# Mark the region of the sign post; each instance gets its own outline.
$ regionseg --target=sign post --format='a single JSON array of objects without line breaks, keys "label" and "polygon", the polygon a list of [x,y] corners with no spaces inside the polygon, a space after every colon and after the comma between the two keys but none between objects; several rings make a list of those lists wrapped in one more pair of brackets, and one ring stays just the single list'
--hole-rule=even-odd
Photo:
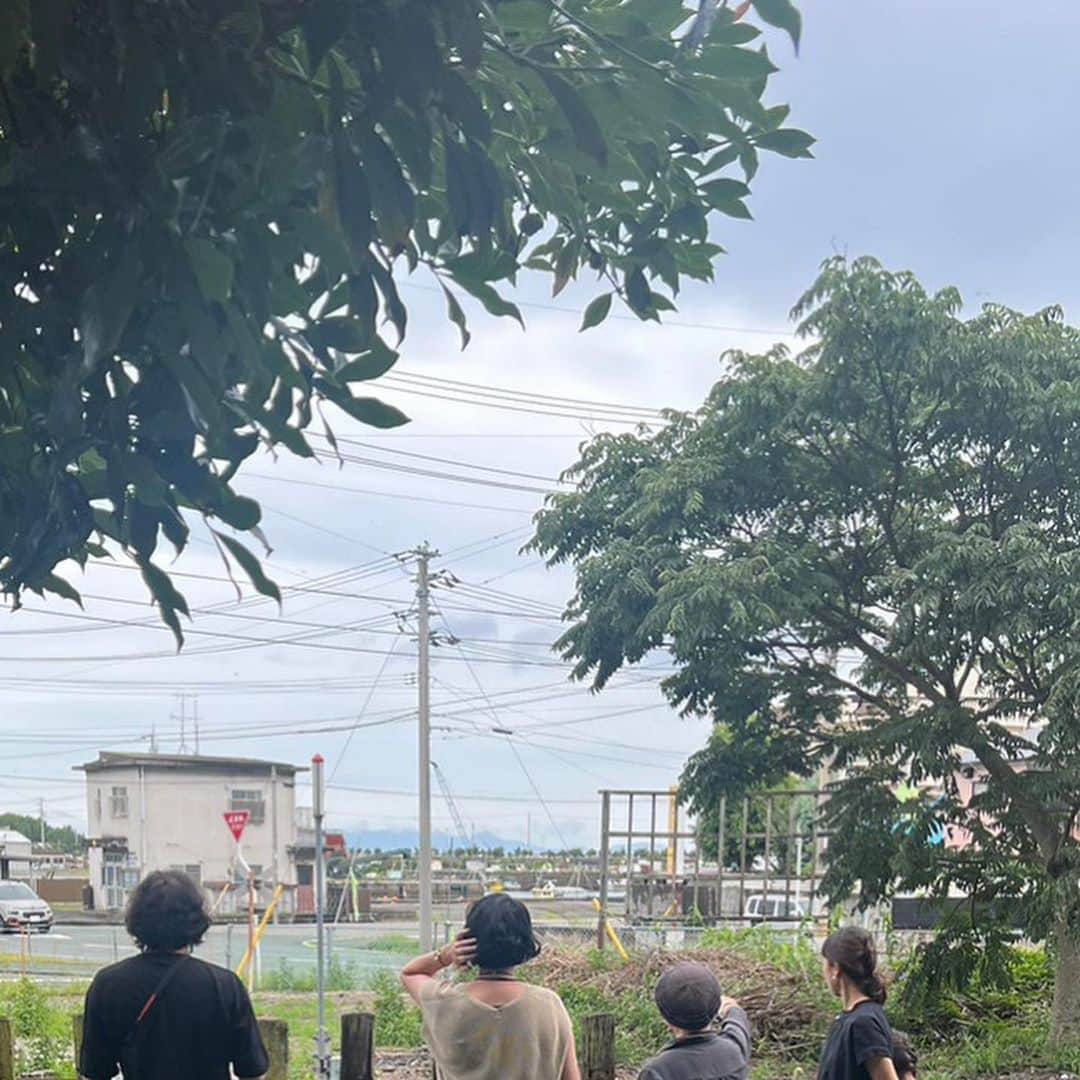
[{"label": "sign post", "polygon": [[[224,821],[235,839],[237,860],[247,873],[248,895],[248,949],[249,955],[253,954],[255,943],[255,885],[253,872],[243,856],[241,848],[241,839],[251,813],[245,810],[223,813]],[[252,962],[248,969],[248,985],[249,991],[254,989],[254,978],[255,966]]]}]

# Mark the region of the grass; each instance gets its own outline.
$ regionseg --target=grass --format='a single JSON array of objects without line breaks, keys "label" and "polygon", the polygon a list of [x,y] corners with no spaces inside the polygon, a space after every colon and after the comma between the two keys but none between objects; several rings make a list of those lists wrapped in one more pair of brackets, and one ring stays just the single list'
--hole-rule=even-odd
[{"label": "grass", "polygon": [[[920,1080],[974,1080],[1013,1073],[1080,1072],[1080,1046],[1054,1047],[1048,1037],[1050,968],[1041,952],[1030,951],[1019,956],[1010,988],[979,990],[941,1002],[936,1011],[912,1016],[895,993],[888,1006],[893,1021],[912,1035],[920,1054]],[[824,1027],[837,1007],[821,987],[816,952],[808,943],[757,930],[749,932],[714,931],[706,935],[706,947],[734,952],[798,976],[797,984],[814,1032],[805,1055],[783,1057],[770,1051],[767,1041],[759,1041],[750,1080],[809,1080],[816,1072],[815,1055]],[[49,1069],[64,1080],[74,1077],[71,1047],[71,1016],[81,1009],[85,984],[43,984],[0,977],[0,1015],[12,1019],[19,1041],[19,1070]],[[327,997],[327,1024],[336,1050],[343,1011],[370,1010],[376,1013],[376,1045],[381,1049],[413,1049],[422,1044],[420,1011],[402,994],[394,972],[362,973],[350,963],[336,961],[330,977],[336,990]],[[598,1011],[616,1016],[616,1055],[620,1064],[637,1066],[667,1042],[667,1032],[652,1003],[650,977],[626,986],[611,979],[612,993],[585,980],[555,982],[579,1034],[582,1018]],[[254,1003],[258,1016],[286,1021],[290,1035],[290,1080],[310,1080],[316,1024],[314,995],[309,991],[310,976],[283,969],[266,977]],[[616,974],[622,965],[610,952],[578,954],[586,972]],[[400,952],[408,939],[391,938],[384,951]]]}]

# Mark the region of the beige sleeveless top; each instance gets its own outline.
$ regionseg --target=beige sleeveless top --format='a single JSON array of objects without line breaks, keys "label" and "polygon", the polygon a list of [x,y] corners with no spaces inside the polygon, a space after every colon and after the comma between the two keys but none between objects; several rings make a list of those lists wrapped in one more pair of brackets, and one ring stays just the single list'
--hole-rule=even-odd
[{"label": "beige sleeveless top", "polygon": [[439,1080],[560,1080],[571,1043],[571,1022],[564,1005],[555,993],[545,988],[524,984],[524,993],[515,1001],[496,1007],[479,1002],[467,993],[465,985],[432,980],[424,985],[420,993],[425,1040],[437,1064]]}]

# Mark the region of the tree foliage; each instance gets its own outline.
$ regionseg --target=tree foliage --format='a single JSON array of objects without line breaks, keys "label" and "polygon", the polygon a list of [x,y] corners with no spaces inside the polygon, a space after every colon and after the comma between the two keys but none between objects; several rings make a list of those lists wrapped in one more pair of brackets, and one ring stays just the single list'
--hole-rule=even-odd
[{"label": "tree foliage", "polygon": [[[583,269],[596,270],[604,289],[584,320],[596,326],[617,298],[642,318],[660,318],[685,277],[705,280],[721,248],[709,238],[710,214],[749,217],[745,201],[761,150],[808,157],[811,137],[785,125],[788,109],[762,103],[773,64],[750,17],[707,2],[696,15],[677,0],[15,0],[0,5],[0,431],[0,589],[17,600],[24,588],[78,598],[55,567],[122,547],[134,557],[161,612],[178,637],[185,601],[153,559],[161,542],[184,549],[193,513],[211,523],[222,550],[266,595],[278,595],[249,548],[220,528],[259,535],[260,508],[232,486],[239,468],[262,445],[315,456],[305,432],[327,404],[370,426],[394,427],[407,419],[364,389],[393,365],[409,318],[399,279],[415,271],[444,292],[448,316],[468,342],[463,294],[495,316],[522,317],[498,289],[526,266],[552,275],[556,294]],[[800,19],[790,0],[753,0],[758,18],[798,39]]]},{"label": "tree foliage", "polygon": [[[674,414],[660,431],[597,438],[571,473],[581,489],[551,497],[533,543],[553,561],[574,563],[577,586],[561,648],[600,688],[616,670],[663,648],[675,668],[664,684],[673,705],[714,719],[719,734],[688,766],[683,785],[695,803],[828,766],[837,778],[828,803],[830,892],[870,905],[900,887],[943,897],[958,890],[971,899],[933,954],[956,969],[1018,923],[1032,938],[1056,933],[1059,955],[1080,928],[1078,818],[1080,781],[1080,335],[1055,307],[1028,316],[992,304],[966,320],[954,288],[930,294],[908,273],[890,273],[873,261],[834,259],[794,310],[814,344],[794,358],[781,346],[763,355],[729,354],[728,372],[695,414]],[[1076,966],[1059,985],[1058,1029],[1080,1022]],[[969,802],[960,782],[965,767],[987,781]],[[896,797],[899,784],[922,786],[924,796],[906,802]],[[971,844],[936,844],[944,826]]]},{"label": "tree foliage", "polygon": [[[46,843],[62,853],[72,855],[81,855],[85,850],[85,838],[69,826],[53,826],[46,823],[45,830]],[[41,837],[41,820],[27,815],[12,813],[1,813],[0,818],[0,829],[9,829],[20,833],[35,842]]]}]

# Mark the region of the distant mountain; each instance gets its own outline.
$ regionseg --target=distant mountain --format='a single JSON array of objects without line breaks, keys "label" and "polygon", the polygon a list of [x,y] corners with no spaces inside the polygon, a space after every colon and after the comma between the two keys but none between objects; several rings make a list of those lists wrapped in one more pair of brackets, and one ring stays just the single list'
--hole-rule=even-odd
[{"label": "distant mountain", "polygon": [[[354,830],[346,833],[346,843],[350,848],[379,849],[385,851],[393,851],[401,849],[412,850],[418,846],[419,841],[417,829],[386,829],[368,828]],[[490,832],[477,832],[474,844],[485,849],[501,848],[508,851],[516,850],[524,845],[523,838],[506,838]],[[452,841],[448,833],[436,829],[433,833],[433,845],[436,851],[446,849]],[[461,846],[461,838],[453,837],[454,846]]]}]

